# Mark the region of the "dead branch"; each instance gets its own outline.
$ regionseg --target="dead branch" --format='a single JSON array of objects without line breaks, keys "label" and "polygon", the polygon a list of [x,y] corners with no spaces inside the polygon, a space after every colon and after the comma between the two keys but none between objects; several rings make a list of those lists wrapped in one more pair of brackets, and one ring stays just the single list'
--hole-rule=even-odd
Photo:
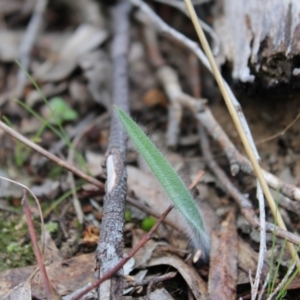
[{"label": "dead branch", "polygon": [[[119,263],[123,256],[123,237],[124,215],[124,208],[127,190],[127,175],[125,163],[126,157],[126,149],[127,135],[112,105],[112,115],[108,149],[106,153],[106,168],[107,172],[106,193],[103,204],[103,217],[101,227],[101,234],[96,253],[98,276],[100,278]],[[118,2],[111,10],[114,37],[112,43],[113,79],[113,89],[112,94],[113,104],[121,108],[127,112],[129,111],[128,90],[128,65],[129,29],[129,22],[128,15],[131,7],[128,1],[123,0]],[[100,286],[98,293],[98,299],[105,299],[108,297],[115,299],[121,299],[123,292],[123,278],[119,275],[112,276],[111,280]]]},{"label": "dead branch", "polygon": [[18,132],[11,128],[1,121],[0,122],[0,128],[13,137],[25,145],[36,151],[58,165],[71,172],[77,176],[92,184],[96,186],[103,191],[104,187],[103,183],[72,166],[63,160],[52,154],[38,145],[29,140],[24,136],[18,133]]},{"label": "dead branch", "polygon": [[125,289],[131,287],[136,287],[150,284],[150,283],[154,284],[159,283],[163,281],[168,280],[174,278],[177,274],[177,272],[170,272],[163,275],[159,276],[158,276],[154,278],[146,280],[138,281],[128,281],[125,285]]}]

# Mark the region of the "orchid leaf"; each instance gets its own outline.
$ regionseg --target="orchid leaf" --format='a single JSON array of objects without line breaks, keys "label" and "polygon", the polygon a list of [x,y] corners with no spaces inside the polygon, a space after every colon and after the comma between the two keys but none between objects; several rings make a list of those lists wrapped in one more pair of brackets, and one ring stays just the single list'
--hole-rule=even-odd
[{"label": "orchid leaf", "polygon": [[136,147],[151,169],[153,173],[176,207],[193,227],[200,233],[205,233],[205,230],[202,218],[193,198],[184,183],[162,154],[140,128],[131,118],[130,116],[121,109],[117,107],[114,108],[126,131],[132,140]]}]

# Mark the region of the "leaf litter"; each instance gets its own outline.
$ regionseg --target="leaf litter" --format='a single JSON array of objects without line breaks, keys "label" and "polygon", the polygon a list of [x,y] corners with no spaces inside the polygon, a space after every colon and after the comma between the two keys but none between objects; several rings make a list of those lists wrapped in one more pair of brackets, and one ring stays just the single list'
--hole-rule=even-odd
[{"label": "leaf litter", "polygon": [[[188,299],[189,290],[198,299],[205,299],[212,288],[216,294],[220,287],[229,289],[233,297],[250,295],[249,269],[255,275],[258,258],[258,242],[254,230],[247,221],[239,222],[242,214],[237,210],[237,222],[230,220],[238,227],[229,229],[228,236],[222,232],[226,217],[235,206],[230,196],[224,192],[218,180],[205,166],[205,162],[198,146],[196,124],[188,111],[184,111],[180,125],[180,135],[175,149],[178,154],[172,163],[187,184],[192,182],[199,171],[205,169],[205,175],[192,191],[198,204],[202,206],[205,221],[213,235],[213,239],[210,266],[190,266],[193,254],[190,250],[189,243],[174,210],[166,219],[168,225],[162,224],[156,232],[153,240],[147,243],[133,259],[134,263],[126,273],[131,276],[136,276],[135,281],[146,281],[154,276],[158,277],[170,270],[176,270],[179,274],[163,283],[154,283],[148,292],[146,287],[131,289],[131,297],[137,298],[147,294],[154,299],[163,298],[154,294],[160,292],[176,299]],[[90,111],[100,116],[111,110],[112,63],[111,58],[111,32],[105,11],[110,8],[96,5],[94,1],[86,1],[85,5],[66,2],[60,6],[55,0],[44,12],[43,27],[31,52],[28,73],[32,75],[54,110],[58,111],[53,120],[47,104],[43,103],[41,95],[28,80],[20,99],[47,122],[51,123],[71,140],[78,135],[79,129],[69,134]],[[1,132],[0,159],[3,174],[7,177],[25,183],[34,190],[45,212],[52,206],[45,222],[57,225],[57,229],[48,235],[47,243],[48,251],[45,256],[46,269],[52,285],[59,295],[65,296],[94,281],[95,251],[101,230],[103,191],[86,188],[80,178],[75,178],[76,186],[82,186],[77,193],[84,215],[84,222],[81,226],[76,218],[70,196],[63,197],[71,189],[66,172],[49,162],[37,164],[40,156],[20,146],[17,141]],[[35,259],[31,247],[28,233],[22,217],[11,212],[20,210],[21,191],[1,181],[1,202],[6,204],[0,207],[1,241],[0,290],[1,299],[31,299],[30,293],[37,297],[44,297],[42,283],[35,280],[26,281],[35,270]],[[0,62],[2,115],[7,117],[12,127],[31,139],[40,131],[39,145],[49,150],[61,141],[57,136],[27,111],[19,107],[10,97],[17,80],[18,68],[14,62],[20,58],[19,48],[29,20],[21,16],[25,7],[16,0],[13,8],[4,0],[1,9],[4,17],[0,35]],[[168,95],[159,84],[159,80],[148,60],[147,48],[142,36],[141,25],[134,20],[130,27],[129,69],[131,109],[132,115],[145,129],[159,147],[166,148],[166,129],[168,122]],[[298,99],[296,94],[287,104],[274,100],[265,101],[264,96],[259,94],[254,97],[240,93],[240,99],[254,137],[257,141],[279,132],[297,116]],[[299,185],[299,121],[295,123],[288,131],[272,140],[258,145],[263,167],[293,185]],[[130,149],[127,157],[128,195],[160,215],[166,207],[166,196],[148,170],[143,168],[143,164],[134,149]],[[109,124],[104,120],[86,130],[76,146],[76,152],[84,156],[84,164],[76,159],[73,164],[104,182],[107,175],[102,165],[108,143]],[[160,46],[167,63],[175,68],[184,92],[191,94],[190,71],[187,61],[187,50],[166,38],[161,37]],[[228,136],[241,152],[240,142],[220,98],[212,78],[207,75],[203,77],[202,89],[209,102],[210,109]],[[218,143],[211,142],[212,153],[235,185],[256,205],[253,179],[243,173],[233,178],[228,171],[229,165]],[[126,248],[132,248],[145,233],[141,225],[148,215],[128,204],[125,208],[133,213],[127,219],[124,229],[124,241]],[[195,38],[184,16],[163,5],[158,5],[157,13],[164,17],[170,25],[180,29],[187,36]],[[278,194],[279,207],[290,231],[299,232],[299,210]],[[277,282],[282,278],[290,262],[290,257],[286,252],[281,262]],[[230,266],[234,269],[233,281],[224,275],[222,283],[214,279],[214,274],[224,274]],[[266,256],[262,273],[262,282],[267,276],[272,253],[269,249]],[[66,159],[72,148],[63,146],[54,152],[62,159]],[[283,243],[278,239],[275,243],[275,257]],[[292,290],[299,288],[299,280],[295,279],[291,285]],[[33,4],[27,13],[27,18],[33,15]],[[165,157],[171,157],[170,150],[164,149]],[[141,278],[135,275],[143,270],[147,270]],[[224,265],[214,262],[222,257]],[[268,240],[268,249],[271,248],[271,235]],[[32,212],[37,211],[31,202]],[[34,213],[35,223],[39,217]],[[274,222],[270,215],[267,221]],[[222,253],[213,252],[222,249]]]}]

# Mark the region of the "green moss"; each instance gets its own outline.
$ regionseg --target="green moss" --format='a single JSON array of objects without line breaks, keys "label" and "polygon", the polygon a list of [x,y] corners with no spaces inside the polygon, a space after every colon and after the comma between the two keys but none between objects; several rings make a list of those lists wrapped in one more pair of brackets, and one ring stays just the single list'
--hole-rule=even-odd
[{"label": "green moss", "polygon": [[131,211],[127,209],[125,211],[125,221],[131,221],[131,217],[132,219],[131,215]]},{"label": "green moss", "polygon": [[26,222],[21,219],[20,215],[10,215],[4,212],[0,212],[0,271],[3,271],[9,269],[31,265],[35,263],[35,256],[30,241]]}]

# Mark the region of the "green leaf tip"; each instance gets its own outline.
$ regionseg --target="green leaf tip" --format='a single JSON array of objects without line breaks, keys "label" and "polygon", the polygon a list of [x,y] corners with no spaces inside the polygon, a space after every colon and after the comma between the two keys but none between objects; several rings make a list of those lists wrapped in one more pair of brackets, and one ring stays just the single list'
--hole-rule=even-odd
[{"label": "green leaf tip", "polygon": [[138,150],[147,163],[157,179],[172,201],[177,209],[178,209],[190,224],[200,233],[205,233],[203,221],[198,208],[195,203],[189,191],[181,179],[161,153],[135,122],[131,119],[132,118],[121,109],[116,106],[114,108],[126,131],[132,140]]}]

